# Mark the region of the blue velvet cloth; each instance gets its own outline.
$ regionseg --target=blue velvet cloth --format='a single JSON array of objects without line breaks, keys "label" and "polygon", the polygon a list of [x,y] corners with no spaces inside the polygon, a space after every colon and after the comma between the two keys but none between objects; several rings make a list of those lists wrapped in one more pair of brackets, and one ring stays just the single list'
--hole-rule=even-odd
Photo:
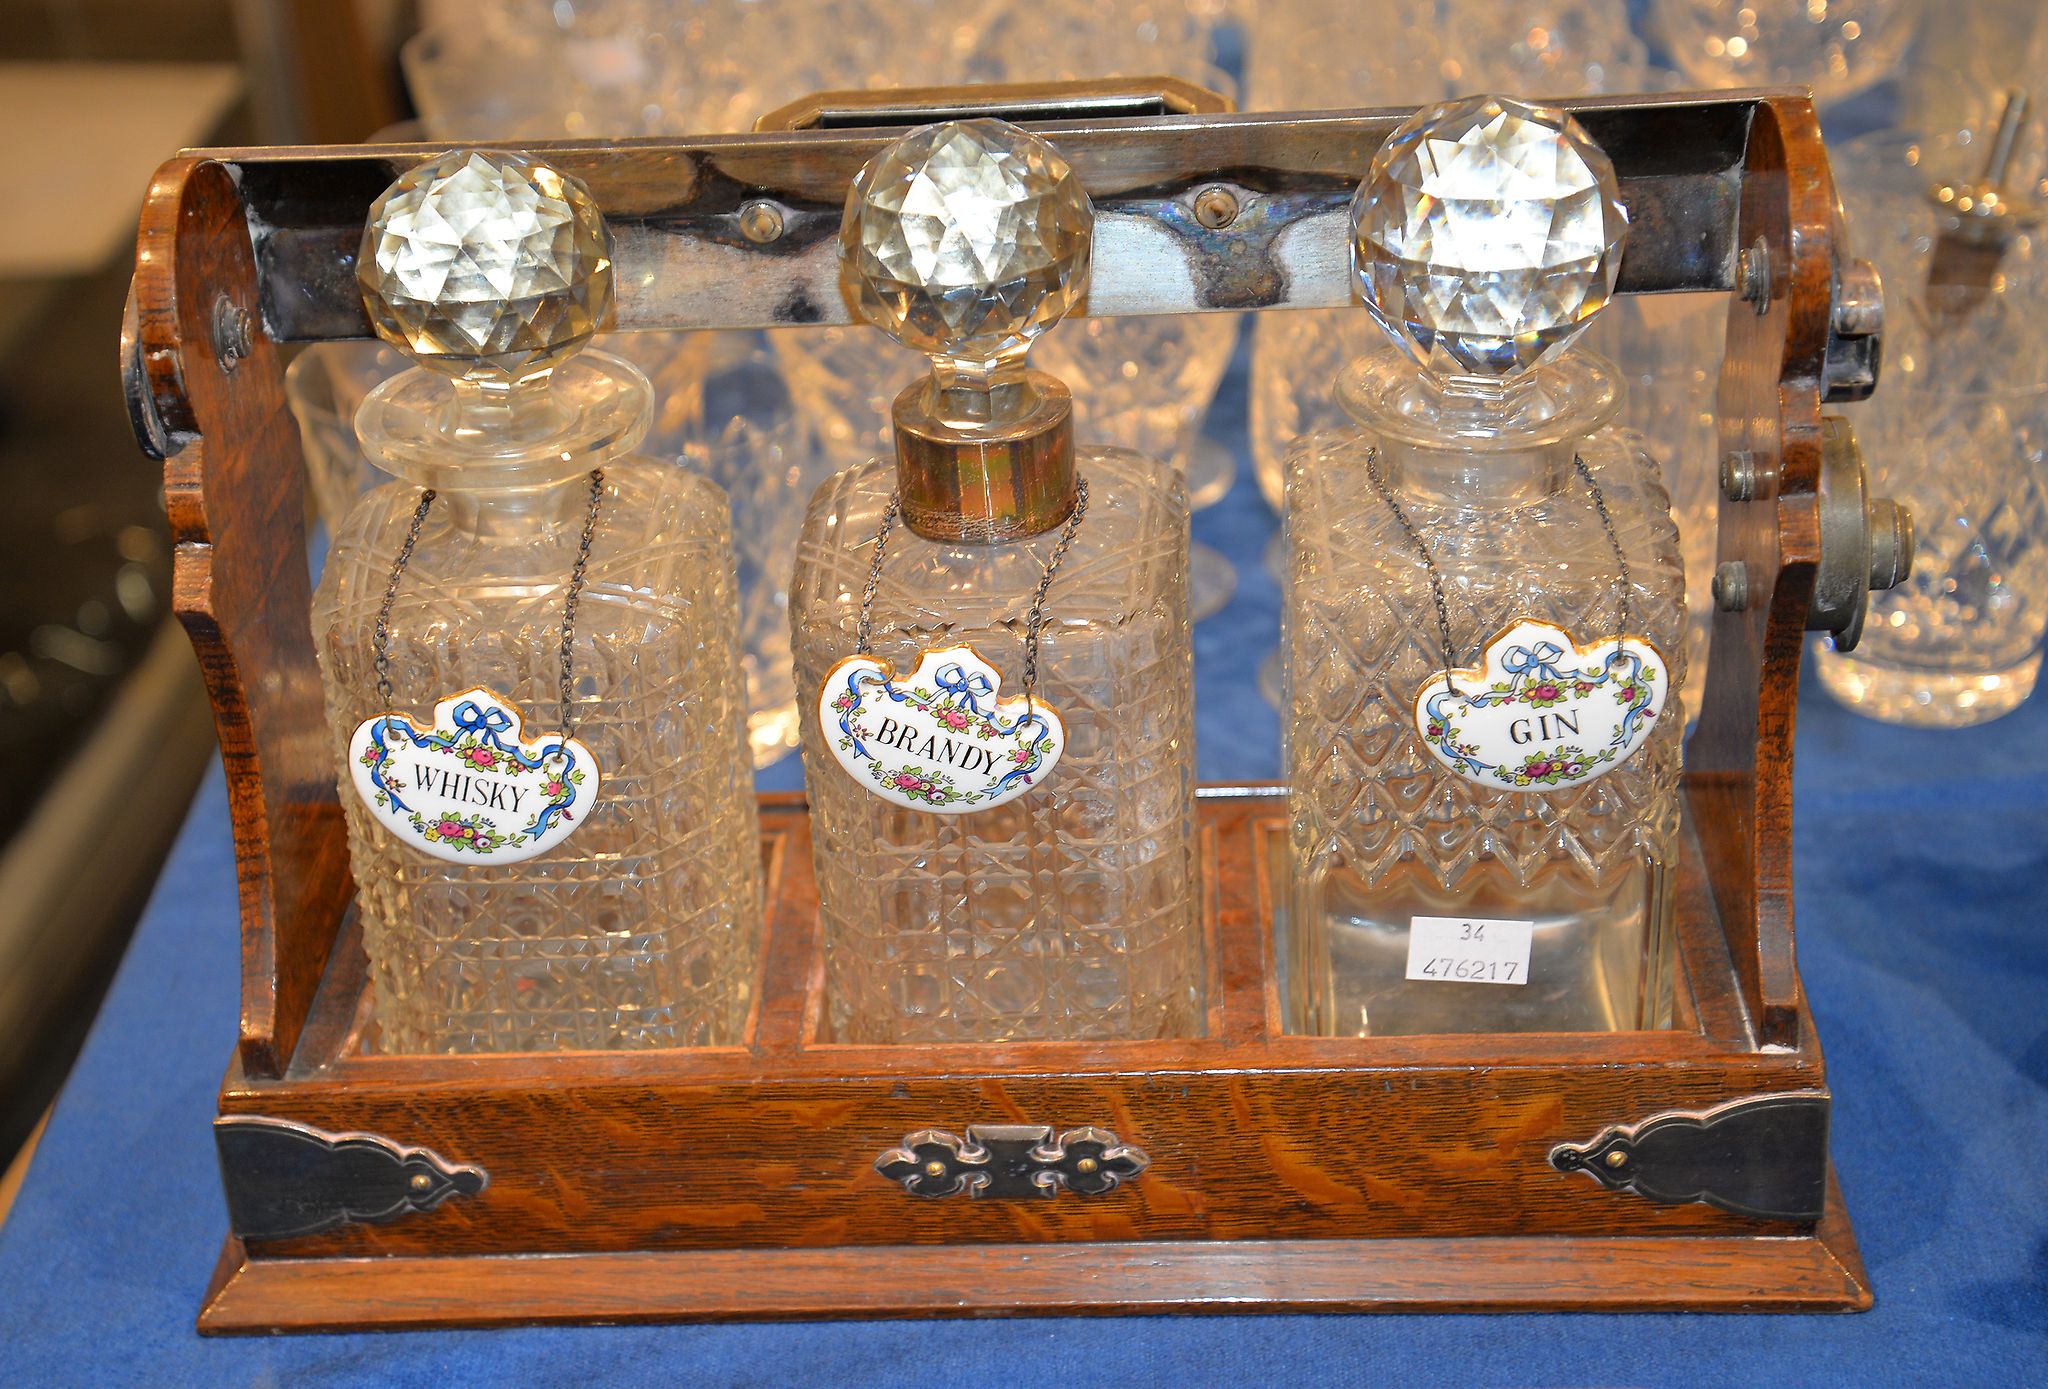
[{"label": "blue velvet cloth", "polygon": [[[1801,707],[1796,847],[1801,960],[1836,1095],[1834,1157],[1879,1302],[1866,1316],[1183,1317],[598,1328],[202,1340],[191,1325],[226,1224],[208,1125],[236,1026],[235,875],[219,778],[204,787],[0,1237],[0,1384],[201,1386],[372,1383],[396,1385],[843,1385],[1740,1384],[2020,1384],[2048,1379],[2048,1204],[2039,1185],[2048,1148],[2048,1022],[2043,1010],[2048,931],[2038,896],[2048,875],[2048,710],[2040,701],[1995,724],[1963,732],[1910,732],[1859,720],[1813,695]],[[1256,664],[1275,644],[1277,593],[1261,562],[1275,523],[1245,476],[1225,503],[1197,517],[1194,531],[1237,563],[1240,587],[1230,608],[1197,627],[1200,764],[1204,779],[1263,780],[1277,775],[1278,719],[1255,692]],[[1241,403],[1214,424],[1243,456]],[[764,787],[796,784],[794,759],[763,776]]]}]

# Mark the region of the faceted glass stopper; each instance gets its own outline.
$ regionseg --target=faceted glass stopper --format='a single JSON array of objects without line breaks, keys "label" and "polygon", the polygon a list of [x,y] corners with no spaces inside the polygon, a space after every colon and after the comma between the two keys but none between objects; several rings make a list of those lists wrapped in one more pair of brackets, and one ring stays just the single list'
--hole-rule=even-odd
[{"label": "faceted glass stopper", "polygon": [[1085,293],[1094,217],[1088,197],[1065,160],[1045,141],[997,119],[934,124],[912,132],[879,152],[852,182],[841,227],[842,266],[861,316],[909,346],[966,368],[988,371],[1021,357],[1031,341],[1066,314]]},{"label": "faceted glass stopper", "polygon": [[356,269],[370,319],[380,335],[440,372],[515,380],[544,373],[586,344],[609,315],[613,290],[612,243],[601,214],[582,183],[526,155],[460,149],[402,175],[372,205]]},{"label": "faceted glass stopper", "polygon": [[1559,353],[1612,297],[1628,223],[1611,163],[1574,118],[1561,111],[1485,95],[1453,101],[1420,112],[1393,133],[1378,153],[1352,205],[1353,268],[1365,305],[1419,364],[1439,375],[1499,379],[1520,373]]}]

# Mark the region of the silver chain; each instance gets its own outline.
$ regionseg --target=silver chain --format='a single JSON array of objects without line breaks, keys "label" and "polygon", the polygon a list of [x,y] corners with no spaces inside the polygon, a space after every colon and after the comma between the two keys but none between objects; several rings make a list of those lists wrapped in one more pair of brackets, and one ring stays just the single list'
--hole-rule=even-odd
[{"label": "silver chain", "polygon": [[393,686],[390,677],[389,622],[402,576],[410,560],[429,510],[438,493],[430,488],[422,491],[403,542],[395,561],[380,605],[373,635],[374,662],[380,701],[387,711],[394,706]]},{"label": "silver chain", "polygon": [[1445,673],[1447,683],[1456,660],[1450,625],[1448,605],[1440,573],[1425,541],[1385,481],[1379,469],[1379,453],[1377,447],[1367,450],[1366,471],[1371,484],[1408,538],[1422,563],[1431,588],[1439,632]]},{"label": "silver chain", "polygon": [[[1378,448],[1369,449],[1365,465],[1368,478],[1421,560],[1431,587],[1447,683],[1456,662],[1456,648],[1452,637],[1448,604],[1440,571],[1424,537],[1408,516],[1380,471]],[[1618,651],[1628,624],[1628,597],[1632,582],[1631,570],[1602,492],[1582,456],[1574,454],[1574,468],[1586,486],[1617,563],[1618,571],[1616,644]]]},{"label": "silver chain", "polygon": [[1586,485],[1617,563],[1619,578],[1617,593],[1617,623],[1615,636],[1617,653],[1622,650],[1622,640],[1628,626],[1628,602],[1632,579],[1625,551],[1619,539],[1602,492],[1582,457],[1574,453],[1574,467]]},{"label": "silver chain", "polygon": [[[603,470],[591,471],[589,501],[564,602],[560,647],[560,730],[565,740],[574,736],[571,715],[574,694],[573,661],[575,620],[586,577],[603,496]],[[373,636],[374,661],[380,700],[387,710],[395,705],[390,673],[390,617],[400,585],[437,492],[426,488],[421,494],[399,552],[396,556],[379,610]]]},{"label": "silver chain", "polygon": [[[1027,616],[1023,688],[1028,712],[1037,677],[1040,633],[1045,617],[1045,607],[1054,578],[1074,542],[1088,506],[1089,492],[1087,480],[1081,479],[1076,482],[1076,502],[1057,542],[1046,561]],[[871,653],[872,619],[888,541],[900,515],[900,491],[892,493],[876,532],[875,549],[862,597],[856,634],[855,655]]]}]

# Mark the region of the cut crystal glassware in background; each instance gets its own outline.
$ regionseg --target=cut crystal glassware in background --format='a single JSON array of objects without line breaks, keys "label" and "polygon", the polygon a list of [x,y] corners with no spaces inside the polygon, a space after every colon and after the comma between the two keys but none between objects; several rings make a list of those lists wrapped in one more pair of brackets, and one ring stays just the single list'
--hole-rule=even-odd
[{"label": "cut crystal glassware in background", "polygon": [[1647,26],[1689,85],[1706,89],[1806,86],[1823,105],[1841,101],[1891,76],[1919,27],[1924,0],[1649,0]]},{"label": "cut crystal glassware in background", "polygon": [[381,341],[344,341],[308,345],[293,359],[285,374],[286,397],[298,426],[315,512],[331,537],[359,495],[387,477],[363,453],[354,426],[355,413],[370,390],[409,365],[401,354]]},{"label": "cut crystal glassware in background", "polygon": [[[1888,136],[1839,146],[1833,162],[1859,253],[1874,258],[1885,281],[1887,312],[1884,386],[1853,417],[1872,485],[1912,509],[1917,551],[1910,577],[1890,592],[1873,593],[1860,643],[1849,653],[1822,647],[1817,661],[1821,686],[1853,709],[1890,722],[1955,727],[1999,717],[2027,699],[2037,682],[2048,619],[2048,335],[2041,324],[2048,305],[2048,256],[2039,215],[2048,187],[2005,179],[2004,197],[2013,225],[1991,273],[1980,284],[1942,283],[1943,228],[1954,224],[1930,194],[1938,187],[1967,189],[1985,161],[1984,140],[1912,142]],[[1966,250],[1962,265],[1982,264]]]}]

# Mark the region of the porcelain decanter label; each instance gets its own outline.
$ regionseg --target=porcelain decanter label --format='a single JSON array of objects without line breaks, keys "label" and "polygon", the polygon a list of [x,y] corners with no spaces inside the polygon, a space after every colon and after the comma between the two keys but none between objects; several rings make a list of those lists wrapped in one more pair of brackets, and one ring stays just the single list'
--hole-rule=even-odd
[{"label": "porcelain decanter label", "polygon": [[404,715],[389,711],[361,722],[351,739],[349,755],[354,786],[374,817],[398,838],[432,857],[455,863],[516,863],[547,853],[578,827],[599,788],[602,772],[587,745],[572,737],[546,733],[529,741],[523,737],[523,716],[514,705],[488,689],[477,688],[439,700],[431,727],[418,728]]},{"label": "porcelain decanter label", "polygon": [[1440,763],[1465,779],[1497,790],[1555,792],[1591,781],[1620,765],[1645,742],[1669,694],[1668,667],[1655,647],[1640,636],[1606,637],[1584,647],[1560,627],[1523,618],[1513,623],[1486,645],[1479,667],[1443,671],[1424,684],[1414,703],[1414,718],[1422,740]]},{"label": "porcelain decanter label", "polygon": [[1001,674],[968,646],[925,651],[908,677],[898,677],[888,663],[860,654],[838,661],[824,681],[819,700],[820,725],[839,764],[882,799],[907,808],[950,814],[993,808],[1025,794],[1052,772],[1065,748],[1065,731],[1057,713],[1042,700],[1018,696],[998,699]]}]

